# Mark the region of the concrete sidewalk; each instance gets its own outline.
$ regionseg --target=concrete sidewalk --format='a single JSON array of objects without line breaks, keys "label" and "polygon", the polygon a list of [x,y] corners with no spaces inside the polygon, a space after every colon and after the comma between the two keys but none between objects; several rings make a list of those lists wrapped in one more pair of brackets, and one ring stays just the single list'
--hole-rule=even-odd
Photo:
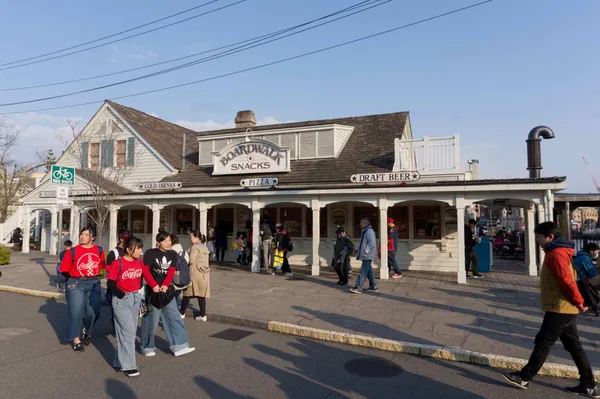
[{"label": "concrete sidewalk", "polygon": [[[380,291],[376,293],[350,294],[347,289],[337,286],[331,269],[323,268],[321,277],[308,276],[308,268],[295,268],[296,275],[291,278],[252,273],[232,266],[213,266],[211,274],[211,297],[208,301],[208,312],[237,317],[268,321],[275,321],[335,331],[353,333],[429,345],[436,345],[498,355],[527,359],[533,347],[533,341],[544,315],[539,306],[538,278],[526,275],[523,262],[497,260],[494,272],[482,280],[470,280],[466,287],[456,284],[452,275],[421,272],[407,272],[401,281],[378,281]],[[4,274],[0,284],[56,293],[54,277],[56,258],[37,254],[23,255],[15,252],[12,265],[0,267]],[[580,334],[593,366],[600,366],[600,354],[598,332],[599,319],[587,316],[579,316]],[[548,361],[572,365],[571,357],[558,342]]]}]

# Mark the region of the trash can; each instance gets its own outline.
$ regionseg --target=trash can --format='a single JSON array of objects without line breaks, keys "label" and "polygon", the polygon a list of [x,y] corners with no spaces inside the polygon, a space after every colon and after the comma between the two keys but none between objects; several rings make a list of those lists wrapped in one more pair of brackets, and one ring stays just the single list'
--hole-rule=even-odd
[{"label": "trash can", "polygon": [[476,244],[474,249],[479,262],[479,272],[487,273],[491,272],[492,260],[493,253],[492,250],[492,244],[491,240],[487,237],[483,237],[480,243]]}]

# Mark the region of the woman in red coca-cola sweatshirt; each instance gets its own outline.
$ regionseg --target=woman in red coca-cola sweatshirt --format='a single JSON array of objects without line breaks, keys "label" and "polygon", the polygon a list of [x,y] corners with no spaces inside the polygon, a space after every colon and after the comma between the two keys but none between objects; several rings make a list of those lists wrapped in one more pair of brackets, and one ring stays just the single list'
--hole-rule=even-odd
[{"label": "woman in red coca-cola sweatshirt", "polygon": [[105,254],[101,247],[94,245],[94,241],[97,233],[93,227],[87,226],[80,231],[79,244],[66,252],[58,270],[66,277],[66,298],[68,309],[68,340],[72,342],[73,351],[82,352],[91,342],[91,337],[95,323],[99,319],[101,303],[100,273],[105,267]]},{"label": "woman in red coca-cola sweatshirt", "polygon": [[117,351],[113,363],[113,368],[123,371],[129,378],[139,375],[136,365],[135,348],[138,315],[142,298],[140,291],[142,282],[143,264],[140,258],[143,246],[142,240],[131,235],[124,243],[123,248],[125,255],[112,262],[107,278],[107,287],[113,293],[112,304],[115,322],[115,330],[117,341]]}]

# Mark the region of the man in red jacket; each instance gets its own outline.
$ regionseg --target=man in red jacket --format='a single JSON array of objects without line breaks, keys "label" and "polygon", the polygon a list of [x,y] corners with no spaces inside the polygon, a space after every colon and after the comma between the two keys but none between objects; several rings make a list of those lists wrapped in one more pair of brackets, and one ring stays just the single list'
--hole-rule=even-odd
[{"label": "man in red jacket", "polygon": [[566,388],[566,391],[578,395],[594,398],[600,398],[600,391],[596,386],[592,369],[588,358],[582,347],[578,334],[576,320],[578,313],[587,311],[575,281],[575,271],[572,264],[572,260],[574,244],[566,241],[561,236],[561,229],[553,222],[545,222],[535,227],[536,240],[546,253],[540,276],[541,304],[545,314],[541,328],[535,339],[535,346],[528,363],[520,372],[505,373],[504,378],[511,384],[522,389],[527,389],[531,381],[537,374],[543,365],[554,343],[560,338],[564,347],[571,355],[578,369],[580,376],[580,384],[575,387]]}]

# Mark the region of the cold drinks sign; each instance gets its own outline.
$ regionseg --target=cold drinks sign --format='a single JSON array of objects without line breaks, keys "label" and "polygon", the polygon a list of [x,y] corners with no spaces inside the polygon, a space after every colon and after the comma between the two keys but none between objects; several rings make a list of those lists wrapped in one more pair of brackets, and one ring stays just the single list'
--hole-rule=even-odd
[{"label": "cold drinks sign", "polygon": [[228,146],[219,152],[213,154],[214,166],[213,171],[213,175],[251,174],[281,172],[290,172],[290,162],[289,149],[280,147],[270,141],[259,139],[250,139],[250,140]]}]

